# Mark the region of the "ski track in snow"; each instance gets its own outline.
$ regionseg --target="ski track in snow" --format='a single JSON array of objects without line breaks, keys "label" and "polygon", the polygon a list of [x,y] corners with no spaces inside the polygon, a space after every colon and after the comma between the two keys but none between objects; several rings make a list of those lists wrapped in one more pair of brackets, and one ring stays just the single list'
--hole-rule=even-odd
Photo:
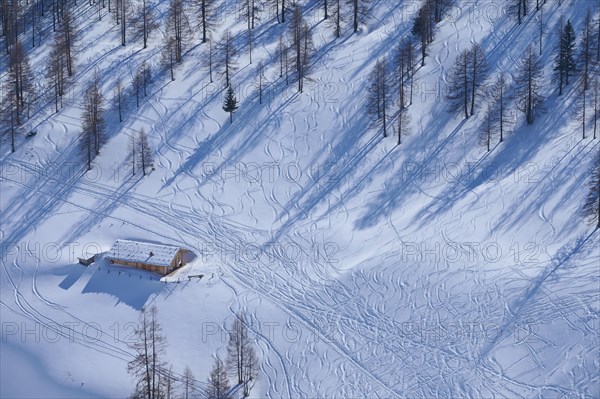
[{"label": "ski track in snow", "polygon": [[[212,225],[211,229],[210,227],[211,234],[218,234],[218,237],[224,239],[230,235],[227,233],[222,234],[224,235],[219,234],[219,227],[216,225]],[[432,297],[429,297],[428,302],[428,308],[434,308],[439,305],[444,303],[444,300],[438,297],[436,305],[432,301]],[[182,216],[180,212],[178,214],[163,218],[159,218],[165,223],[166,223],[173,218],[179,218]],[[239,273],[237,277],[240,278],[246,274],[243,267],[241,267]],[[296,301],[292,300],[295,298],[291,297],[289,303],[303,303],[305,302]],[[187,225],[189,226],[184,226],[186,231],[190,231],[191,225]],[[369,320],[368,314],[364,314],[363,317],[364,320]],[[157,211],[157,209],[153,208],[152,212],[147,212],[148,215],[153,213]],[[265,278],[269,279],[277,276],[272,274]],[[312,323],[305,319],[304,320],[305,323],[310,326]],[[373,283],[377,283],[377,277],[373,277]],[[254,284],[249,281],[247,283],[250,288]],[[344,327],[350,328],[352,327],[352,323]],[[388,288],[394,285],[392,284],[387,284]],[[306,293],[304,293],[303,299],[306,299]],[[431,286],[430,283],[423,285],[427,286]],[[439,289],[444,289],[443,284]],[[143,205],[149,205],[149,203],[143,203]],[[314,301],[311,303],[318,303],[318,301]],[[266,285],[259,284],[259,287]],[[360,311],[360,308],[354,310]],[[316,309],[311,309],[312,312]],[[294,310],[288,309],[292,312]],[[371,377],[375,378],[372,374]],[[299,305],[295,305],[296,308]],[[359,367],[360,369],[360,365],[356,365]],[[342,342],[344,342],[343,339],[342,337]],[[367,311],[368,308],[364,310]],[[265,282],[269,280],[265,280]],[[372,316],[371,320],[373,320]],[[297,316],[301,317],[300,315]],[[170,210],[173,211],[173,209]],[[137,205],[132,205],[135,206]],[[272,280],[275,281],[277,280]],[[291,287],[286,287],[289,288]],[[307,302],[310,303],[312,302]]]}]

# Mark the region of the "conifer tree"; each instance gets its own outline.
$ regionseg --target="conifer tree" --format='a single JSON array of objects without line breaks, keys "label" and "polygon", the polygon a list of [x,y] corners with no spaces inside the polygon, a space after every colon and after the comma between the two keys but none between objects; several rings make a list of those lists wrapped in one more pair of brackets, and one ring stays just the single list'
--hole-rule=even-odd
[{"label": "conifer tree", "polygon": [[139,108],[142,89],[143,83],[143,77],[140,69],[138,69],[135,74],[133,78],[132,84],[133,94],[135,95],[136,103],[136,108]]},{"label": "conifer tree", "polygon": [[6,94],[6,100],[12,103],[12,107],[14,111],[15,124],[20,126],[25,115],[26,102],[26,98],[33,98],[33,77],[28,58],[19,39],[17,39],[14,44],[9,57],[9,61],[7,78],[9,83],[7,86],[8,90]]},{"label": "conifer tree", "polygon": [[491,145],[494,128],[493,111],[491,107],[488,107],[484,116],[483,128],[481,136],[481,144],[486,146],[488,152],[491,151]]},{"label": "conifer tree", "polygon": [[507,2],[509,15],[517,16],[519,26],[522,22],[523,17],[527,16],[527,6],[528,0],[508,0]]},{"label": "conifer tree", "polygon": [[421,50],[421,65],[425,66],[425,59],[427,55],[427,47],[433,42],[434,36],[434,27],[435,23],[434,14],[431,2],[432,1],[426,0],[419,10],[412,27],[412,34],[419,38]]},{"label": "conifer tree", "polygon": [[132,168],[132,175],[135,176],[136,171],[137,155],[136,157],[137,140],[135,135],[134,131],[130,137],[129,147],[130,153],[130,160]]},{"label": "conifer tree", "polygon": [[233,121],[233,114],[238,108],[238,103],[233,90],[231,86],[228,86],[223,106],[224,111],[229,113],[230,115],[230,123],[234,122]]},{"label": "conifer tree", "polygon": [[158,25],[154,11],[154,6],[151,2],[151,0],[142,0],[138,7],[138,14],[136,18],[135,24],[137,25],[137,29],[141,31],[142,35],[143,48],[146,49],[148,44],[148,40],[150,33],[158,27]]},{"label": "conifer tree", "polygon": [[378,60],[372,70],[369,76],[369,83],[367,95],[367,113],[370,115],[373,125],[382,127],[384,137],[387,137],[387,119],[388,97],[390,95],[389,84],[389,80],[387,68],[387,63],[383,60]]},{"label": "conifer tree", "polygon": [[561,28],[560,38],[555,59],[555,63],[554,70],[556,74],[556,77],[559,83],[559,95],[562,95],[563,89],[563,85],[569,85],[569,80],[570,74],[575,72],[576,68],[576,65],[574,57],[575,53],[575,33],[570,20],[568,20],[564,28]]},{"label": "conifer tree", "polygon": [[582,69],[583,75],[582,75],[584,90],[587,91],[590,87],[590,69],[593,63],[592,56],[592,45],[593,47],[592,39],[593,41],[591,9],[588,7],[585,18],[583,31],[581,43],[581,49],[580,58],[583,65]]},{"label": "conifer tree", "polygon": [[211,32],[216,25],[216,13],[218,2],[218,0],[200,0],[200,26],[202,33],[202,43],[206,43],[208,40]]},{"label": "conifer tree", "polygon": [[543,100],[541,93],[541,77],[542,69],[540,61],[534,53],[530,45],[519,65],[518,75],[516,79],[517,89],[517,107],[525,115],[527,124],[531,126],[534,122],[537,111],[542,104]]},{"label": "conifer tree", "polygon": [[186,3],[182,0],[170,0],[170,4],[166,21],[166,28],[165,41],[167,49],[166,51],[172,51],[172,56],[177,64],[182,64],[183,51],[187,44],[188,32],[186,29]]},{"label": "conifer tree", "polygon": [[146,172],[147,168],[152,167],[153,162],[153,158],[152,151],[149,144],[145,130],[142,128],[140,131],[137,144],[138,164],[141,169],[144,176],[146,176]]},{"label": "conifer tree", "polygon": [[484,49],[476,43],[472,45],[470,52],[470,66],[469,66],[471,77],[470,81],[471,81],[470,93],[471,101],[470,116],[474,115],[476,101],[480,88],[487,77],[489,73],[489,67]]},{"label": "conifer tree", "polygon": [[496,82],[491,88],[489,94],[491,105],[490,111],[492,119],[498,128],[499,134],[499,141],[501,144],[504,140],[504,135],[507,121],[505,117],[508,99],[507,90],[507,79],[505,73],[501,72]]},{"label": "conifer tree", "polygon": [[136,380],[136,389],[133,397],[139,398],[154,399],[165,398],[167,390],[164,385],[166,375],[167,365],[163,358],[165,353],[166,339],[162,333],[162,329],[157,319],[157,311],[155,305],[148,309],[143,309],[140,316],[140,320],[134,331],[134,335],[135,341],[130,345],[135,353],[135,358],[128,363],[128,371]]},{"label": "conifer tree", "polygon": [[353,31],[358,32],[359,25],[361,21],[367,13],[369,4],[370,4],[370,0],[347,0],[347,2],[351,7],[353,26]]},{"label": "conifer tree", "polygon": [[600,108],[600,86],[597,78],[594,82],[593,87],[593,139],[596,139],[597,137],[598,120]]},{"label": "conifer tree", "polygon": [[333,3],[330,8],[330,12],[328,20],[328,25],[332,27],[334,31],[335,37],[338,38],[341,36],[341,27],[344,20],[343,11],[343,6],[344,4],[342,0],[329,0]]},{"label": "conifer tree", "polygon": [[115,83],[115,88],[114,101],[116,106],[118,110],[119,118],[119,123],[123,122],[122,109],[123,109],[122,98],[123,86],[122,81],[120,77],[118,77]]},{"label": "conifer tree", "polygon": [[230,390],[230,386],[229,381],[227,375],[227,371],[223,363],[217,355],[212,369],[210,375],[208,382],[208,388],[207,392],[209,399],[227,399]]},{"label": "conifer tree", "polygon": [[475,44],[468,50],[464,50],[457,58],[454,66],[448,79],[449,83],[447,98],[450,102],[450,110],[454,112],[462,108],[467,119],[474,114],[477,96],[483,83],[487,77],[489,70],[484,50],[479,45]]},{"label": "conifer tree", "polygon": [[584,204],[582,211],[584,217],[588,219],[589,222],[595,224],[596,228],[600,228],[600,151],[597,152],[593,165],[593,168],[590,174],[589,189],[588,195]]},{"label": "conifer tree", "polygon": [[66,85],[67,81],[66,76],[66,67],[65,56],[61,49],[60,37],[56,34],[52,47],[51,47],[47,66],[49,83],[52,88],[55,106],[55,112],[58,112],[59,108],[62,108],[63,102],[63,96],[66,90]]},{"label": "conifer tree", "polygon": [[[3,135],[8,135],[10,138],[11,148],[11,152],[16,152],[15,132],[16,128],[15,115],[16,110],[14,97],[10,95],[6,95],[0,103],[0,133]],[[1,82],[3,87],[0,87],[0,89],[3,88],[7,91],[11,90],[9,82],[3,81],[5,82]]]},{"label": "conifer tree", "polygon": [[280,72],[279,77],[282,78],[284,74],[284,67],[286,63],[288,55],[288,48],[284,40],[283,36],[280,36],[277,49],[277,53],[279,60],[279,68]]},{"label": "conifer tree", "polygon": [[69,77],[73,76],[74,70],[73,50],[76,38],[74,17],[73,19],[72,13],[68,5],[65,4],[59,31],[59,39],[60,51],[64,54],[66,70]]},{"label": "conifer tree", "polygon": [[225,79],[225,86],[229,88],[231,81],[231,77],[237,68],[237,64],[236,60],[238,55],[238,51],[235,45],[233,36],[229,30],[226,30],[215,48],[215,61],[218,68],[222,73]]},{"label": "conifer tree", "polygon": [[209,36],[208,42],[208,46],[205,51],[203,59],[203,64],[204,68],[208,69],[209,75],[209,82],[213,84],[213,56],[214,58],[213,49],[213,43],[212,36]]},{"label": "conifer tree", "polygon": [[197,393],[195,387],[196,382],[193,374],[189,366],[186,366],[181,383],[182,387],[183,399],[192,399],[197,397]]},{"label": "conifer tree", "polygon": [[293,58],[292,63],[295,70],[298,83],[298,91],[303,93],[304,81],[310,72],[310,68],[313,46],[312,34],[308,25],[302,13],[301,5],[295,4],[293,11],[292,20],[289,29],[289,40],[291,44],[291,49],[293,53]]},{"label": "conifer tree", "polygon": [[238,384],[244,384],[244,396],[248,396],[250,384],[257,376],[258,362],[254,348],[250,340],[246,318],[243,313],[238,313],[233,323],[229,338],[227,349],[227,367],[231,375]]},{"label": "conifer tree", "polygon": [[449,87],[448,88],[447,98],[449,102],[450,111],[455,112],[462,109],[466,118],[469,118],[469,97],[470,93],[469,86],[470,86],[469,61],[469,53],[467,50],[463,50],[457,58],[448,78]]},{"label": "conifer tree", "polygon": [[402,144],[402,138],[411,134],[410,125],[410,116],[406,107],[399,109],[398,120],[398,145]]},{"label": "conifer tree", "polygon": [[258,72],[259,88],[258,86],[259,92],[259,104],[262,104],[263,100],[263,84],[264,72],[264,68],[262,62],[259,64],[257,72]]},{"label": "conifer tree", "polygon": [[565,84],[569,86],[569,82],[570,72],[575,73],[576,69],[575,57],[576,47],[576,38],[574,30],[570,20],[568,20],[563,33],[562,42],[563,47],[564,55],[563,59],[564,63],[563,67],[565,72]]},{"label": "conifer tree", "polygon": [[99,76],[96,72],[93,81],[86,90],[84,101],[84,111],[82,117],[82,135],[81,150],[85,153],[87,166],[88,170],[91,169],[91,162],[100,152],[100,147],[104,140],[104,130],[105,126],[103,112],[103,102],[100,90]]},{"label": "conifer tree", "polygon": [[242,15],[246,18],[247,28],[249,30],[253,30],[257,21],[259,20],[259,14],[261,10],[261,2],[258,0],[240,0],[240,15]]}]

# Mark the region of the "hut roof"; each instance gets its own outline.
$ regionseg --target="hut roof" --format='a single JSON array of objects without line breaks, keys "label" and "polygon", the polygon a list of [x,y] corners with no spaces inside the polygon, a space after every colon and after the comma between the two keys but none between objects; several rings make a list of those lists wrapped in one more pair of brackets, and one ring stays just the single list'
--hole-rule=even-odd
[{"label": "hut roof", "polygon": [[180,249],[179,247],[152,243],[126,240],[117,240],[106,255],[105,258],[110,260],[119,261],[135,262],[164,267],[169,267],[172,261]]}]

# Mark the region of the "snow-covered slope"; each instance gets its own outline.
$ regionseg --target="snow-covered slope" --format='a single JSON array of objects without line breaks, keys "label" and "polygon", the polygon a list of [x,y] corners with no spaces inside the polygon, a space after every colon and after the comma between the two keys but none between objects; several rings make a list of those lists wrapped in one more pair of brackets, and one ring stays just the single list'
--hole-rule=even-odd
[{"label": "snow-covered slope", "polygon": [[[108,17],[96,22],[87,2],[79,2],[77,19],[81,34],[76,56],[76,77],[63,110],[53,115],[51,104],[33,116],[22,131],[37,130],[35,138],[20,140],[16,153],[1,152],[1,240],[2,397],[125,397],[135,386],[125,368],[133,353],[128,344],[141,307],[155,304],[168,341],[167,355],[176,374],[189,365],[203,385],[216,352],[223,356],[226,343],[223,329],[240,309],[248,312],[262,367],[253,397],[595,397],[600,396],[598,262],[598,235],[578,214],[587,190],[587,177],[599,140],[582,140],[574,116],[572,91],[558,100],[549,82],[545,88],[547,112],[528,128],[515,109],[511,133],[489,153],[478,144],[482,110],[467,121],[448,112],[444,98],[445,76],[459,51],[478,41],[487,51],[493,72],[512,73],[538,28],[534,11],[520,27],[504,13],[501,2],[459,0],[439,26],[424,67],[418,69],[418,89],[410,109],[413,133],[401,144],[369,127],[364,105],[368,74],[378,57],[391,56],[400,38],[409,34],[417,2],[375,1],[361,31],[335,40],[313,1],[304,7],[317,48],[311,79],[302,95],[280,78],[274,58],[279,37],[286,27],[267,20],[258,27],[252,65],[243,47],[234,81],[241,104],[232,124],[222,109],[221,83],[211,83],[201,63],[205,48],[195,38],[173,80],[158,74],[138,110],[131,101],[122,124],[113,108],[107,112],[108,140],[89,173],[81,171],[77,148],[83,90],[97,70],[108,105],[118,76],[128,81],[143,60],[158,66],[162,32],[155,32],[146,51],[136,42],[120,47],[119,32]],[[190,267],[163,281],[147,273],[109,266],[101,261],[87,268],[77,264],[78,255],[106,251],[116,239],[140,239],[183,246],[200,255]],[[155,170],[146,177],[132,176],[127,151],[130,133],[145,128],[155,152]],[[546,4],[547,32],[553,32],[562,13],[580,29],[587,1],[568,0]],[[267,85],[262,105],[257,99],[257,62],[264,62]],[[556,37],[546,36],[543,57],[548,83]],[[34,69],[43,76],[46,45],[30,51]],[[219,28],[241,32],[245,23],[227,14]],[[188,274],[204,274],[204,279],[187,279]]]}]

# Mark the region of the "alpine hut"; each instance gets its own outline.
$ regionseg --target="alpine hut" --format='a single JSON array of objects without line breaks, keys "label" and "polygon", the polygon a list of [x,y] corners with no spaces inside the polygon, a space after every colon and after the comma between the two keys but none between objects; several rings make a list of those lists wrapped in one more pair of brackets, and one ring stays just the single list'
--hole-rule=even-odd
[{"label": "alpine hut", "polygon": [[118,264],[154,272],[162,275],[166,275],[185,264],[185,254],[189,252],[185,249],[179,247],[167,245],[136,241],[124,240],[117,240],[105,256],[105,258],[113,264]]}]

